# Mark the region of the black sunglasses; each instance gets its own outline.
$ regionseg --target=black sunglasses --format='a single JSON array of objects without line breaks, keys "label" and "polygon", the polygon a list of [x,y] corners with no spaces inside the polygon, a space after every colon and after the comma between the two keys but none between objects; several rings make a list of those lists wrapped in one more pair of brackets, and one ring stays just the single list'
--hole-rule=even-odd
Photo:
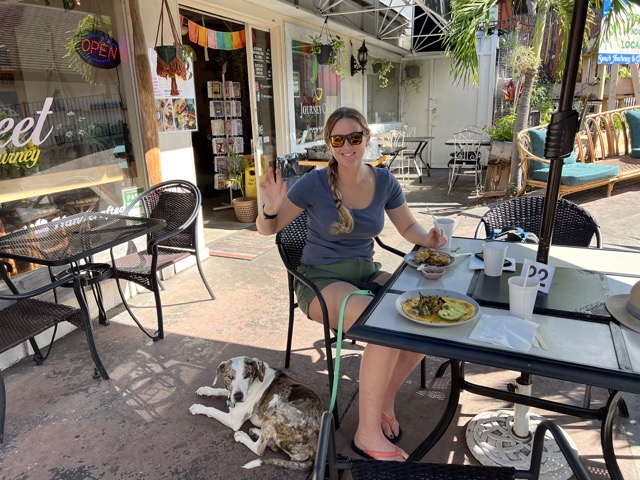
[{"label": "black sunglasses", "polygon": [[360,131],[358,132],[353,132],[346,135],[341,135],[337,134],[329,136],[330,143],[332,147],[342,147],[347,140],[350,145],[359,145],[362,143],[365,132]]}]

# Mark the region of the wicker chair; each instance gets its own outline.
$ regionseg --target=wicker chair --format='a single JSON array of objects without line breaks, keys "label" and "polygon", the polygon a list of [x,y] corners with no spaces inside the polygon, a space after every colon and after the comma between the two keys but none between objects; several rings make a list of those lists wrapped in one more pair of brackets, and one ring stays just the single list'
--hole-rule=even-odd
[{"label": "wicker chair", "polygon": [[[80,283],[67,276],[41,287],[25,293],[20,293],[7,274],[13,270],[10,263],[0,260],[0,276],[3,280],[10,293],[0,295],[0,302],[7,305],[0,312],[0,354],[28,340],[34,352],[33,360],[39,365],[43,363],[51,351],[57,330],[57,326],[60,322],[67,321],[79,328],[83,328],[82,314],[80,309],[48,301],[54,298],[53,290],[73,283],[76,295],[82,295]],[[3,440],[4,424],[6,405],[4,381],[0,374],[0,444]],[[47,352],[43,355],[34,337],[53,327],[52,337]]]},{"label": "wicker chair", "polygon": [[341,471],[350,470],[352,479],[383,480],[478,480],[528,479],[533,480],[540,478],[541,462],[545,433],[549,430],[577,480],[590,480],[589,475],[559,427],[547,419],[542,421],[537,428],[534,437],[530,468],[526,470],[516,470],[510,467],[423,463],[411,462],[398,462],[354,459],[336,454],[335,433],[333,416],[329,411],[323,414],[312,480],[325,480],[327,472],[329,480],[337,480]]},{"label": "wicker chair", "polygon": [[[148,235],[146,251],[134,252],[115,259],[113,249],[111,253],[117,286],[124,305],[132,318],[143,332],[155,341],[164,338],[162,308],[160,290],[164,288],[158,276],[160,271],[194,254],[201,278],[211,298],[216,299],[203,271],[200,259],[197,234],[197,220],[201,203],[201,193],[194,184],[183,180],[171,180],[156,185],[139,194],[130,204],[124,214],[130,215],[142,206],[144,215],[151,218],[158,218],[166,220],[166,228]],[[133,313],[125,297],[119,280],[128,280],[154,292],[158,329],[155,335],[151,335],[141,324]]]},{"label": "wicker chair", "polygon": [[[507,200],[496,205],[483,215],[477,227],[475,235],[476,238],[487,238],[492,229],[513,226],[519,227],[540,236],[545,198],[541,196],[524,196]],[[602,241],[600,228],[594,217],[582,207],[565,199],[559,199],[558,201],[551,243],[556,245],[585,247],[589,247],[595,235],[596,248],[602,248]]]},{"label": "wicker chair", "polygon": [[[289,368],[290,363],[295,310],[298,306],[295,296],[294,283],[294,277],[303,282],[313,290],[319,301],[323,316],[324,339],[330,392],[333,385],[334,372],[332,350],[332,344],[336,342],[336,337],[329,324],[327,306],[321,293],[314,284],[298,271],[297,267],[301,264],[302,251],[307,239],[307,216],[305,211],[276,235],[276,242],[278,251],[287,271],[289,300],[289,321],[285,359],[285,368]],[[376,236],[375,240],[380,247],[400,256],[404,256],[404,253],[385,244]],[[426,385],[426,360],[423,359],[421,365],[421,385],[423,389]],[[338,420],[336,404],[336,421]]]}]

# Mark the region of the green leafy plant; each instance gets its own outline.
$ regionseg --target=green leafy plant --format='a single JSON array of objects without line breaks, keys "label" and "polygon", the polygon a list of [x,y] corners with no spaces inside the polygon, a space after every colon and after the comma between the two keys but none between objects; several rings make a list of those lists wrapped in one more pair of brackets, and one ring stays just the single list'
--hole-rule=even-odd
[{"label": "green leafy plant", "polygon": [[373,67],[373,73],[377,75],[379,83],[378,84],[379,88],[383,89],[387,87],[389,82],[388,76],[391,71],[394,67],[390,60],[382,58],[375,58],[372,63]]},{"label": "green leafy plant", "polygon": [[221,173],[226,177],[227,181],[226,186],[229,188],[240,189],[241,197],[245,197],[245,177],[246,169],[253,167],[253,162],[246,157],[229,150],[227,154],[227,162],[226,166]]},{"label": "green leafy plant", "polygon": [[514,125],[516,117],[515,115],[506,115],[496,121],[494,126],[488,127],[486,129],[487,132],[494,141],[501,141],[512,142],[514,135]]},{"label": "green leafy plant", "polygon": [[344,79],[346,72],[346,66],[345,59],[349,56],[345,42],[338,36],[333,36],[328,33],[321,33],[314,36],[310,36],[312,45],[312,53],[317,55],[321,53],[323,46],[330,46],[330,52],[328,61],[332,72]]}]

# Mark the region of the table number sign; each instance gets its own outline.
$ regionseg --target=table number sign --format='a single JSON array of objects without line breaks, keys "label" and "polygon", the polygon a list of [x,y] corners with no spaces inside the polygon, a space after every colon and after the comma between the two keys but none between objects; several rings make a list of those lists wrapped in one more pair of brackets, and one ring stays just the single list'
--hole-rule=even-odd
[{"label": "table number sign", "polygon": [[539,281],[540,283],[539,291],[548,294],[550,289],[555,271],[555,267],[542,263],[532,261],[526,258],[523,263],[522,272],[522,276],[526,275],[531,279]]}]

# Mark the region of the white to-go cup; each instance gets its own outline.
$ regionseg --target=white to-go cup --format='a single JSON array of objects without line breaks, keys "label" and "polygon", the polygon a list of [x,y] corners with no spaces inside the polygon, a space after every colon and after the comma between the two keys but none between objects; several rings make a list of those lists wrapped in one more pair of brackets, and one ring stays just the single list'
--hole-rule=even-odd
[{"label": "white to-go cup", "polygon": [[505,242],[496,241],[494,242],[487,242],[483,243],[483,251],[484,273],[485,275],[493,277],[501,276],[508,246]]},{"label": "white to-go cup", "polygon": [[447,243],[438,249],[438,250],[446,252],[450,251],[451,244],[451,240],[453,232],[455,225],[455,220],[447,218],[439,218],[435,220],[434,225],[437,228],[441,229],[443,233],[447,238]]},{"label": "white to-go cup", "polygon": [[524,286],[525,277],[519,276],[509,278],[508,282],[509,288],[509,307],[511,315],[522,319],[531,320],[539,286],[539,282],[530,278],[527,278],[526,286]]}]

